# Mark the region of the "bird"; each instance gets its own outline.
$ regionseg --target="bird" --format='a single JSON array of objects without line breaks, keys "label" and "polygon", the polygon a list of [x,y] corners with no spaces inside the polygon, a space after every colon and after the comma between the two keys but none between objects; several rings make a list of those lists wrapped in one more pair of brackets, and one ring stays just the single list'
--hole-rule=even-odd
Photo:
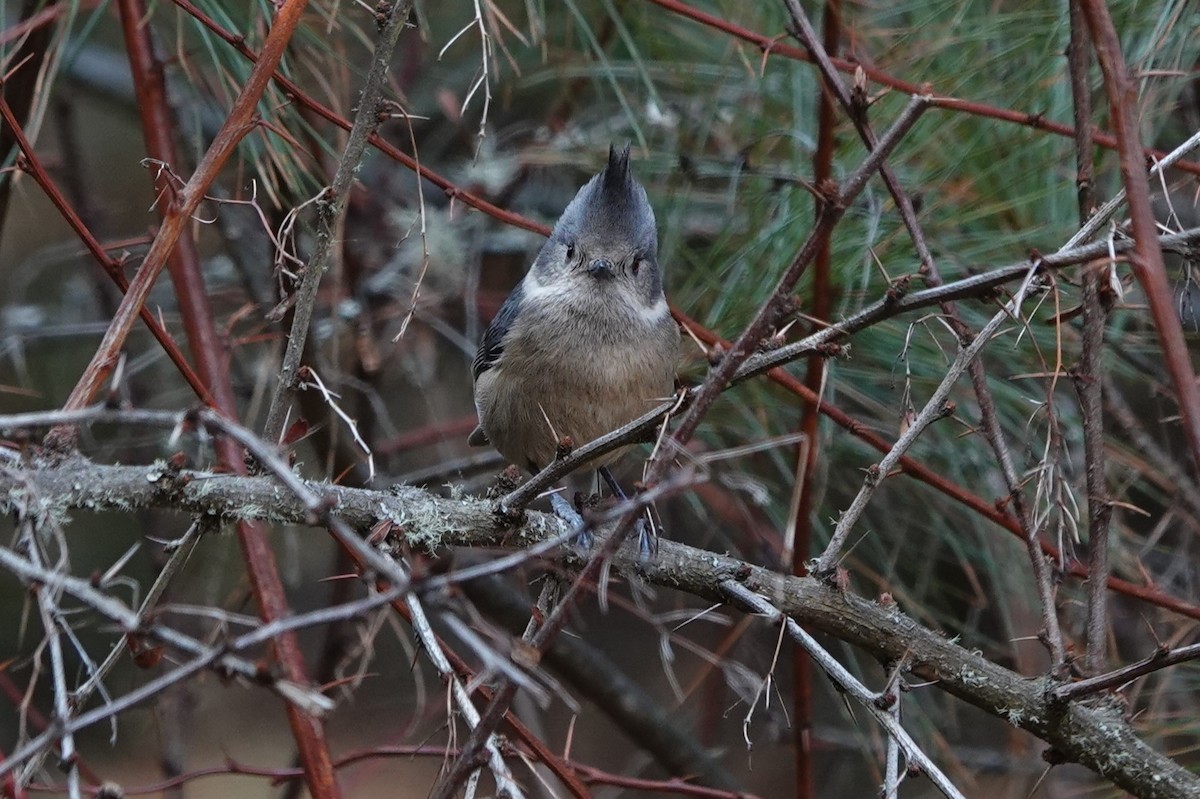
[{"label": "bird", "polygon": [[[610,145],[607,165],[581,188],[562,213],[523,279],[512,291],[482,337],[473,365],[473,389],[479,424],[467,440],[474,446],[492,445],[506,459],[535,474],[554,460],[565,437],[578,447],[628,423],[674,392],[681,337],[666,300],[657,252],[656,220],[644,188],[631,172],[628,143],[621,149]],[[607,468],[623,454],[620,449],[596,457],[587,464],[597,469],[615,495],[625,496]]]}]

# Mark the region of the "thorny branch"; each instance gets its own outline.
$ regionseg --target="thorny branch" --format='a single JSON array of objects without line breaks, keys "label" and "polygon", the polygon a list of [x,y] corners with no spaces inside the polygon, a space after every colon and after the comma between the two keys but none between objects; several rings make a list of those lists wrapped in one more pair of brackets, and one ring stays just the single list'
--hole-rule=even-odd
[{"label": "thorny branch", "polygon": [[[982,360],[973,358],[967,367],[979,408],[981,429],[998,462],[1025,540],[1038,588],[1047,643],[1055,669],[1062,663],[1064,648],[1053,601],[1049,575],[1037,543],[1035,527],[1025,499],[1001,425]],[[867,105],[861,97],[856,99],[842,84],[835,67],[816,36],[800,4],[794,0],[784,0],[797,35],[821,71],[825,84],[837,99],[867,145],[874,146],[874,136],[866,120]],[[881,174],[895,202],[917,253],[926,284],[939,287],[943,281],[916,216],[913,203],[886,162],[882,167]],[[962,340],[974,335],[963,321],[954,301],[947,301],[939,304],[954,332]]]},{"label": "thorny branch", "polygon": [[720,584],[720,590],[737,604],[765,617],[774,623],[784,625],[789,636],[794,639],[837,686],[864,707],[887,731],[890,737],[900,745],[909,761],[919,766],[943,795],[952,799],[966,799],[915,742],[885,705],[882,693],[872,692],[843,666],[793,619],[785,615],[767,599],[751,590],[736,580],[726,580]]},{"label": "thorny branch", "polygon": [[[1088,528],[1088,562],[1089,574],[1086,631],[1086,669],[1089,674],[1097,674],[1105,669],[1108,636],[1106,579],[1109,573],[1109,527],[1112,509],[1107,481],[1102,390],[1102,364],[1104,331],[1107,315],[1110,267],[1093,264],[1083,272],[1082,313],[1083,317],[1080,360],[1073,375],[1078,396],[1084,433],[1084,448],[1089,521]],[[1092,107],[1089,81],[1090,43],[1079,0],[1069,0],[1070,34],[1068,56],[1076,131],[1076,181],[1080,223],[1086,228],[1092,215],[1094,171],[1090,143]]]},{"label": "thorny branch", "polygon": [[[151,11],[142,0],[117,1],[148,158],[159,166],[151,172],[156,196],[155,207],[161,219],[170,215],[170,201],[179,182],[171,167],[183,168],[176,145],[174,112],[168,100],[166,70],[154,44],[152,25],[146,24]],[[167,267],[190,349],[204,383],[212,391],[212,408],[232,419],[239,415],[229,363],[232,359],[218,328],[194,232],[184,229],[167,259]],[[290,614],[283,585],[265,530],[260,524],[239,523],[237,534],[261,617],[268,621]],[[300,714],[292,704],[285,707],[311,792],[318,796],[336,797],[336,787],[325,732],[317,720]],[[285,676],[298,683],[308,683],[305,662],[295,635],[280,635],[272,648]],[[217,443],[217,457],[224,468],[237,473],[246,472],[241,449],[225,439]],[[111,668],[120,650],[115,646],[104,665]],[[156,584],[161,585],[168,575],[165,570]],[[101,667],[93,677],[100,677],[106,668]]]},{"label": "thorny branch", "polygon": [[[612,559],[613,568],[637,574],[650,584],[683,591],[708,601],[727,601],[725,586],[731,579],[762,596],[795,621],[837,637],[886,661],[904,660],[916,676],[1047,741],[1063,759],[1083,763],[1130,792],[1143,796],[1188,797],[1200,790],[1200,779],[1143,743],[1116,710],[1101,704],[1055,701],[1046,696],[1046,679],[1026,679],[915,623],[892,605],[884,606],[835,590],[816,579],[782,575],[732,558],[663,539],[656,559],[641,561],[635,547],[625,546]],[[58,513],[71,508],[92,510],[170,507],[225,520],[252,513],[279,523],[311,524],[314,520],[307,503],[280,491],[273,477],[247,477],[181,472],[172,479],[147,480],[148,467],[100,466],[76,459],[55,467],[0,472],[0,496],[9,497],[27,483],[55,502],[46,512]],[[496,516],[489,501],[438,498],[418,489],[400,488],[387,493],[303,482],[304,487],[361,536],[383,519],[404,519],[403,538],[418,550],[452,545],[525,547],[573,532],[559,518],[530,511],[522,525],[513,528]],[[21,568],[26,561],[0,548],[0,565],[27,576],[42,576]],[[557,557],[562,566],[577,568],[584,564],[578,554],[564,549]],[[132,624],[137,619],[133,611],[123,611]],[[421,581],[415,581],[410,590],[422,591]],[[453,582],[453,573],[436,578]],[[49,575],[60,585],[66,578]]]},{"label": "thorny branch", "polygon": [[[1124,203],[1127,196],[1127,191],[1123,188],[1099,208],[1092,212],[1086,221],[1064,246],[1064,249],[1072,248],[1093,238]],[[1200,146],[1200,131],[1198,131],[1160,159],[1156,158],[1148,171],[1147,178],[1161,177],[1168,168],[1179,163],[1185,155]]]},{"label": "thorny branch", "polygon": [[[849,507],[842,513],[826,548],[813,564],[811,570],[814,574],[827,575],[833,571],[847,537],[862,514],[875,491],[889,475],[901,457],[923,431],[932,423],[952,412],[946,403],[955,382],[996,334],[1003,323],[1019,318],[1021,305],[1037,278],[1037,265],[1031,266],[1025,279],[1010,301],[988,322],[974,339],[960,349],[959,353],[925,406],[897,441],[890,452],[877,464],[870,468],[861,488]],[[1038,552],[1035,562],[1045,563]],[[1056,653],[1056,663],[1061,660],[1061,650]],[[1040,584],[1042,575],[1038,575]]]},{"label": "thorny branch", "polygon": [[314,249],[302,273],[294,304],[292,324],[278,378],[270,404],[264,429],[264,439],[276,442],[282,432],[290,400],[295,390],[305,344],[316,303],[319,285],[336,239],[335,234],[345,210],[349,192],[370,138],[381,122],[381,103],[396,43],[407,22],[410,4],[407,0],[396,0],[381,18],[385,20],[378,37],[370,68],[360,95],[354,122],[330,187],[321,195],[316,240]]},{"label": "thorny branch", "polygon": [[1193,661],[1200,658],[1200,643],[1171,649],[1161,648],[1142,660],[1104,674],[1100,674],[1056,687],[1051,693],[1056,700],[1067,701],[1110,690],[1117,690],[1141,677],[1181,663]]}]

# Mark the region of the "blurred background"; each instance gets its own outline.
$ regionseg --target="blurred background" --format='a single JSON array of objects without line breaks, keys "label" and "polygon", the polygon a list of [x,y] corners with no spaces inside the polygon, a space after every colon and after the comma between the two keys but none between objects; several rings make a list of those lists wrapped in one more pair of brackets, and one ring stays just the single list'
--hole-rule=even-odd
[{"label": "blurred background", "polygon": [[[716,334],[733,339],[762,304],[811,230],[820,79],[815,68],[737,37],[739,30],[792,44],[784,3],[621,0],[446,0],[416,3],[385,93],[395,104],[379,135],[459,188],[537,223],[552,224],[580,184],[603,165],[609,144],[627,142],[658,217],[660,256],[672,305]],[[382,153],[368,149],[323,285],[306,358],[374,453],[374,488],[406,482],[448,495],[485,493],[504,465],[497,454],[465,445],[475,421],[469,370],[479,336],[540,245],[543,236],[481,212]],[[837,11],[831,50],[886,74],[1018,117],[930,109],[889,160],[912,199],[943,278],[948,281],[1059,248],[1079,226],[1074,143],[1039,122],[1072,123],[1066,2],[809,3],[814,20]],[[165,169],[186,181],[248,75],[252,63],[221,37],[228,31],[257,53],[273,10],[271,2],[152,2],[144,15],[165,70],[179,164],[148,163],[119,13],[111,2],[0,1],[0,49],[5,95],[45,167],[85,224],[132,276],[159,220],[154,180]],[[698,599],[619,580],[607,613],[587,602],[570,626],[581,659],[629,675],[680,736],[703,750],[704,783],[770,797],[796,794],[796,730],[810,725],[818,796],[873,796],[881,780],[882,736],[817,673],[808,718],[796,718],[800,693],[789,645],[777,652],[774,631],[722,610],[680,627],[706,607]],[[313,248],[315,199],[331,178],[346,137],[297,98],[272,84],[246,137],[190,225],[243,423],[260,430],[277,373],[295,275]],[[820,549],[878,453],[842,426],[821,421],[814,469],[798,475],[796,442],[736,450],[796,433],[806,412],[800,398],[761,378],[726,393],[709,414],[692,451],[708,459],[708,482],[659,506],[667,536],[786,572]],[[923,483],[902,476],[884,483],[857,529],[844,562],[853,592],[892,596],[913,618],[1030,677],[1046,669],[1036,595],[1022,544],[982,516]],[[94,351],[120,296],[36,183],[19,169],[7,129],[0,141],[0,413],[60,407]],[[1128,280],[1108,322],[1103,369],[1127,415],[1107,410],[1115,574],[1197,602],[1195,481],[1180,468],[1181,437],[1141,295]],[[1070,561],[1088,532],[1081,422],[1069,370],[1079,357],[1079,272],[1064,270],[1028,316],[983,353],[992,397],[1041,531]],[[206,768],[293,766],[293,743],[276,697],[205,675],[84,734],[81,754],[94,775],[133,788]],[[448,742],[443,688],[400,621],[385,615],[301,634],[310,666],[339,703],[328,721],[336,752]],[[1037,740],[926,686],[905,696],[905,724],[970,797],[1107,796],[1118,792],[1077,766],[1047,767]],[[934,310],[872,326],[827,364],[821,395],[864,429],[894,441],[940,380],[958,344]],[[1143,141],[1168,151],[1200,127],[1196,77],[1200,12],[1184,0],[1109,3],[1137,86]],[[890,195],[875,178],[833,233],[827,282],[806,275],[789,341],[875,301],[906,275],[919,287],[918,259]],[[546,709],[522,699],[516,707],[552,749],[614,773],[663,779],[672,771],[588,686],[597,678],[564,656],[547,668],[564,686]],[[367,3],[313,1],[280,66],[311,100],[351,119],[377,30]],[[73,573],[101,572],[137,545],[124,573],[134,603],[190,520],[177,514],[76,515],[68,529]],[[9,575],[0,580],[0,747],[9,752],[52,708],[24,589]],[[1008,494],[966,379],[953,391],[956,413],[927,431],[909,454],[989,503]],[[1196,667],[1182,666],[1138,683],[1126,697],[1150,743],[1193,765],[1200,732]],[[169,589],[166,608],[201,606],[255,613],[236,540],[226,531],[205,536]],[[357,589],[329,577],[350,571],[321,531],[280,529],[271,534],[293,609],[315,609]],[[321,393],[305,391],[296,454],[305,475],[364,485],[367,459]],[[107,399],[140,407],[184,409],[197,399],[140,323]],[[1195,639],[1195,622],[1113,595],[1110,637],[1119,663]],[[341,771],[347,796],[425,796],[443,761],[429,756],[368,759]],[[464,595],[480,628],[520,632],[540,585],[534,568]],[[80,442],[85,455],[104,462],[145,463],[172,455],[165,431],[91,427]],[[304,794],[301,785],[227,773],[193,780],[162,795],[248,797]],[[1196,174],[1179,171],[1154,185],[1165,226],[1195,225]],[[831,177],[843,179],[866,155],[852,125],[837,112]],[[1069,639],[1082,641],[1084,585],[1067,578],[1058,587],[1059,612]],[[909,96],[866,79],[871,124],[881,133]],[[147,306],[184,342],[172,278],[164,271]],[[1189,262],[1168,259],[1186,331],[1196,330]],[[1097,146],[1095,193],[1101,202],[1120,188],[1115,151]],[[887,671],[858,650],[827,640],[835,656],[878,687]],[[101,660],[116,638],[102,622],[80,620],[79,646]],[[703,379],[707,353],[685,335],[684,383]],[[124,659],[107,683],[114,695],[129,691],[147,674]],[[990,302],[963,301],[958,310],[974,330],[995,312]],[[1108,128],[1099,69],[1091,70],[1096,124]],[[214,620],[180,613],[172,621],[204,638]],[[687,7],[724,22],[729,31],[686,16]],[[212,465],[210,450],[190,447],[193,465]],[[640,476],[640,459],[627,458],[622,478]],[[62,783],[51,762],[35,783]],[[901,795],[934,795],[918,778]],[[598,784],[597,795],[644,795]],[[436,553],[465,563],[477,553]]]}]

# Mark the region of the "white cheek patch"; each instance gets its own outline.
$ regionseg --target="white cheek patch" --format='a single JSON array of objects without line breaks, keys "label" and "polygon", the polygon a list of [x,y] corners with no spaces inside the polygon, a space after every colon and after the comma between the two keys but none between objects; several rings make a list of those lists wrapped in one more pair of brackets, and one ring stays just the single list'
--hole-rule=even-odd
[{"label": "white cheek patch", "polygon": [[560,280],[549,285],[542,284],[532,273],[525,280],[523,286],[523,299],[534,303],[561,298],[572,293],[572,287],[569,282]]},{"label": "white cheek patch", "polygon": [[637,306],[637,312],[642,321],[650,325],[652,325],[662,321],[665,316],[669,315],[669,307],[664,295],[660,295],[654,305],[647,307],[639,303]]}]

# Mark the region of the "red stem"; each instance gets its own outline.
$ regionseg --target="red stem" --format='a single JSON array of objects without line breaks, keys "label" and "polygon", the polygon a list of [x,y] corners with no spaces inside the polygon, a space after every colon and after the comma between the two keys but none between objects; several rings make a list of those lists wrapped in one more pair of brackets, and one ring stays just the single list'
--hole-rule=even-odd
[{"label": "red stem", "polygon": [[[135,315],[139,313],[177,241],[214,180],[243,137],[252,130],[256,107],[300,20],[307,0],[282,0],[264,44],[261,60],[253,69],[221,128],[190,179],[176,194],[167,209],[161,226],[94,356],[63,407],[68,410],[79,409],[90,403],[116,364],[118,354],[130,333]],[[73,439],[73,433],[54,431],[47,443],[61,446]]]},{"label": "red stem", "polygon": [[[1024,543],[1025,537],[1019,521],[1004,511],[1000,500],[992,503],[965,489],[909,456],[903,456],[899,463],[903,472],[999,525]],[[1150,586],[1136,584],[1110,575],[1107,581],[1109,589],[1200,621],[1200,606],[1193,605]],[[892,442],[871,431],[863,424],[835,406],[821,401],[820,410],[834,422],[884,455],[892,449]],[[770,380],[810,403],[817,403],[817,397],[798,379],[781,368],[777,367],[765,373]],[[680,312],[674,311],[675,319],[690,329],[704,344],[728,346],[727,342]],[[1072,561],[1068,569],[1069,574],[1080,579],[1088,579],[1087,569],[1077,561]],[[1041,550],[1057,563],[1062,561],[1058,548],[1041,541]]]},{"label": "red stem", "polygon": [[[729,34],[754,45],[766,56],[776,54],[792,59],[811,63],[812,59],[803,49],[780,42],[776,38],[752,31],[692,7],[677,0],[646,0],[676,14]],[[930,106],[1014,123],[1069,138],[1074,138],[1074,127],[1046,120],[1042,114],[1017,111],[936,94],[930,101]],[[873,81],[908,94],[929,94],[929,87],[898,78],[873,66],[848,59],[834,58],[832,62],[840,72],[853,75],[859,68]],[[1093,143],[1108,149],[1118,149],[1118,138],[1111,134],[1095,131],[1092,137]],[[1181,161],[1175,165],[1180,169],[1200,176],[1200,163]],[[1167,155],[1163,150],[1144,149],[1145,156],[1160,159]]]},{"label": "red stem", "polygon": [[[48,174],[4,98],[0,94],[0,116],[11,130],[18,147],[24,157],[24,162],[19,164],[34,180],[96,260],[124,294],[128,292],[129,284],[122,271],[120,264],[109,256],[105,248],[94,236]],[[194,371],[173,339],[148,309],[141,307],[138,314],[200,399],[211,406],[215,402],[204,384]]]},{"label": "red stem", "polygon": [[1169,374],[1175,389],[1186,436],[1191,448],[1196,467],[1200,471],[1200,395],[1160,250],[1157,244],[1157,227],[1152,205],[1138,127],[1139,109],[1136,86],[1130,78],[1121,52],[1119,38],[1103,0],[1083,0],[1082,6],[1105,81],[1111,119],[1117,138],[1121,175],[1126,194],[1135,245],[1130,260],[1135,277],[1145,294]]},{"label": "red stem", "polygon": [[[797,474],[801,482],[793,489],[800,492],[793,520],[794,536],[790,553],[792,573],[801,577],[807,573],[805,563],[809,555],[812,529],[811,523],[815,502],[815,474],[819,448],[820,410],[816,403],[804,403],[799,427],[804,437],[797,450]],[[803,648],[794,646],[793,653],[795,740],[794,744],[796,795],[802,799],[813,799],[817,796],[811,742],[813,703],[813,671],[809,656]],[[835,146],[836,112],[832,89],[823,79],[817,107],[818,127],[817,149],[813,156],[814,186],[834,179],[833,167]],[[812,301],[809,314],[819,322],[829,320],[832,307],[831,262],[831,235],[828,231],[820,241],[813,265]],[[841,36],[840,0],[826,0],[823,18],[823,48],[832,57],[836,55]],[[825,373],[825,359],[815,354],[807,359],[805,385],[814,396],[819,396]]]},{"label": "red stem", "polygon": [[[212,388],[217,400],[216,409],[228,418],[237,418],[237,409],[224,346],[218,335],[203,278],[199,256],[192,236],[181,225],[174,249],[168,249],[168,265],[191,349],[205,383]],[[155,54],[144,0],[117,0],[133,78],[148,155],[176,169],[180,162],[172,134],[175,127],[167,100],[162,63]],[[241,521],[237,526],[239,540],[261,617],[268,622],[291,613],[265,526]],[[286,703],[286,710],[309,791],[315,797],[334,799],[341,796],[322,722],[301,710],[295,703]],[[287,678],[301,685],[308,685],[306,665],[295,632],[287,632],[273,641],[274,652]],[[241,448],[229,438],[220,438],[216,447],[221,466],[234,473],[247,473]],[[170,197],[173,190],[168,176],[159,171],[155,184],[156,195]],[[168,205],[159,203],[164,229],[178,200]]]}]

